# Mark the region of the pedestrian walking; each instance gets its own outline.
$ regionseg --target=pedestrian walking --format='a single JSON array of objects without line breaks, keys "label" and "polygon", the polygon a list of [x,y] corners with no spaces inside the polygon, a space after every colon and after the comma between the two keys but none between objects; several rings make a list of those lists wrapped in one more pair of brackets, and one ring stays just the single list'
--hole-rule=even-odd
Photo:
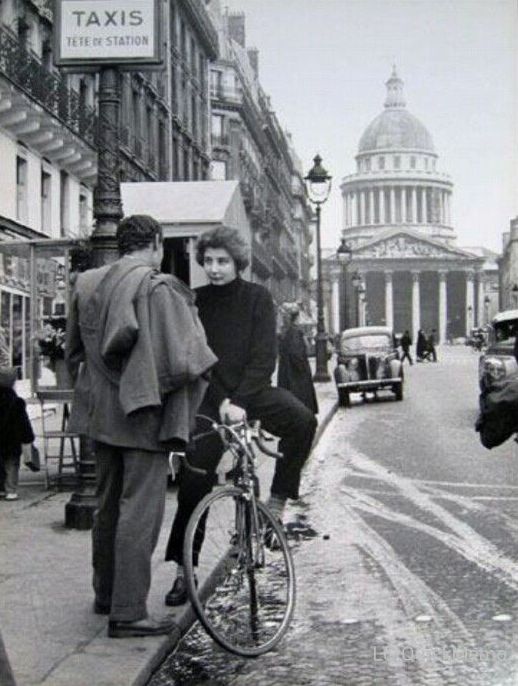
[{"label": "pedestrian walking", "polygon": [[318,404],[309,363],[304,335],[298,324],[300,309],[296,303],[285,303],[279,308],[282,320],[281,329],[278,339],[278,367],[277,386],[288,390],[315,414],[318,414]]},{"label": "pedestrian walking", "polygon": [[0,367],[0,496],[9,501],[18,500],[18,486],[20,463],[20,459],[23,453],[25,461],[30,463],[32,444],[35,438],[29,417],[27,413],[25,400],[18,396],[14,388],[16,380],[16,369],[12,367]]},{"label": "pedestrian walking", "polygon": [[136,215],[125,218],[120,224],[116,234],[120,258],[112,264],[78,274],[72,297],[67,330],[66,357],[71,373],[78,373],[70,421],[70,430],[91,437],[96,458],[98,506],[92,529],[94,605],[95,613],[109,615],[108,636],[117,638],[168,634],[175,626],[172,618],[155,619],[148,616],[146,604],[151,581],[151,557],[157,541],[164,511],[169,451],[184,446],[194,425],[194,418],[207,385],[203,377],[216,361],[197,316],[192,292],[176,278],[158,272],[163,256],[163,240],[161,226],[150,216]]},{"label": "pedestrian walking", "polygon": [[[264,429],[280,437],[279,449],[285,457],[276,463],[268,504],[273,514],[280,518],[287,498],[297,499],[302,468],[309,454],[317,424],[315,415],[286,389],[272,387],[271,378],[276,362],[276,322],[273,302],[270,293],[261,285],[245,281],[240,275],[249,263],[249,247],[237,231],[226,226],[202,234],[197,243],[196,260],[204,268],[209,284],[196,290],[199,315],[206,332],[209,345],[218,357],[200,412],[216,421],[239,422],[246,418],[260,420]],[[209,434],[189,446],[187,451],[189,464],[206,471],[204,475],[184,468],[180,477],[177,509],[166,551],[166,559],[177,562],[176,579],[164,600],[168,606],[182,605],[188,599],[182,563],[182,549],[187,522],[199,501],[212,490],[216,480],[215,472],[222,455],[222,444],[218,435]],[[206,423],[198,429],[206,432]]]},{"label": "pedestrian walking", "polygon": [[412,344],[412,340],[409,331],[405,330],[401,338],[400,343],[403,353],[401,359],[402,364],[405,359],[408,359],[410,365],[413,365],[413,361],[410,352],[410,347]]},{"label": "pedestrian walking", "polygon": [[437,357],[435,345],[436,339],[436,330],[433,328],[427,339],[427,347],[428,359],[433,362],[437,362]]},{"label": "pedestrian walking", "polygon": [[417,337],[416,348],[416,362],[422,362],[428,358],[427,341],[426,336],[423,330],[419,329]]}]

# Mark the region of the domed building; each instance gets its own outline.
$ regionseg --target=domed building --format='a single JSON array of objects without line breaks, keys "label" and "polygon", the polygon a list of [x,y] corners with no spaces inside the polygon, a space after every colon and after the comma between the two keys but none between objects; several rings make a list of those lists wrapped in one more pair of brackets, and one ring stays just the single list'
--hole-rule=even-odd
[{"label": "domed building", "polygon": [[338,254],[325,262],[331,285],[328,316],[329,329],[336,332],[356,323],[391,326],[397,333],[408,329],[414,338],[420,328],[437,331],[437,338],[442,342],[465,334],[473,326],[484,323],[484,261],[480,256],[456,246],[456,237],[451,218],[453,184],[449,176],[439,170],[439,159],[431,135],[424,125],[406,109],[402,82],[395,69],[386,83],[387,94],[383,110],[368,126],[360,139],[356,161],[356,172],[345,177],[341,185],[344,225],[342,235],[346,246],[351,249],[349,263],[338,262]]}]

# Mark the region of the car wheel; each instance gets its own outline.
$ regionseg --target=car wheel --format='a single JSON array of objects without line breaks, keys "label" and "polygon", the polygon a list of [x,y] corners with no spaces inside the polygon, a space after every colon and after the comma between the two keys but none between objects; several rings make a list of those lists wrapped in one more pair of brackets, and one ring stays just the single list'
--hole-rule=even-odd
[{"label": "car wheel", "polygon": [[403,382],[401,381],[394,385],[393,390],[395,394],[395,397],[397,401],[402,401],[404,396],[403,395]]},{"label": "car wheel", "polygon": [[349,393],[346,389],[342,388],[338,388],[338,395],[339,405],[342,407],[346,407],[350,406],[350,397]]}]

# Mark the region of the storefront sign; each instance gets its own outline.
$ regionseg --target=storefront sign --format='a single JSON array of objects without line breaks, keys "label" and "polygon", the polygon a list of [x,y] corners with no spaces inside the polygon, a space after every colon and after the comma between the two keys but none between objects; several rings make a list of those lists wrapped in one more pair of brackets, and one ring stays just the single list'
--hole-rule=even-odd
[{"label": "storefront sign", "polygon": [[159,65],[162,61],[162,52],[160,48],[159,25],[160,3],[156,0],[56,0],[55,62],[58,67],[88,67],[105,64],[138,66],[139,65]]}]

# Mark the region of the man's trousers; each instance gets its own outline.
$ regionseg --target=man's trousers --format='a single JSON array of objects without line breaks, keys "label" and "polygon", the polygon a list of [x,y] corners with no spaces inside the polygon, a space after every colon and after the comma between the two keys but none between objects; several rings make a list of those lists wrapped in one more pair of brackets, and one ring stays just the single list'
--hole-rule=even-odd
[{"label": "man's trousers", "polygon": [[110,621],[136,621],[147,617],[146,604],[151,582],[151,557],[157,542],[164,512],[168,465],[167,452],[154,453],[149,451],[120,448],[96,442],[97,484],[98,508],[94,516],[92,535],[93,561],[93,583],[97,603],[111,608]]},{"label": "man's trousers", "polygon": [[[259,419],[264,429],[280,438],[278,450],[285,456],[276,461],[274,476],[270,490],[271,494],[284,498],[298,499],[298,494],[302,468],[308,457],[317,426],[315,415],[287,390],[275,387],[268,387],[248,399],[245,408],[249,420]],[[182,564],[182,552],[184,535],[190,516],[201,499],[212,490],[216,480],[216,470],[223,453],[223,444],[218,434],[211,434],[199,440],[191,443],[187,451],[188,462],[193,466],[207,471],[207,475],[201,475],[190,470],[186,466],[182,469],[178,495],[178,507],[169,539],[165,559]],[[204,402],[199,410],[199,414],[203,414],[220,422],[218,409]],[[207,432],[207,421],[198,422],[195,433]]]}]

